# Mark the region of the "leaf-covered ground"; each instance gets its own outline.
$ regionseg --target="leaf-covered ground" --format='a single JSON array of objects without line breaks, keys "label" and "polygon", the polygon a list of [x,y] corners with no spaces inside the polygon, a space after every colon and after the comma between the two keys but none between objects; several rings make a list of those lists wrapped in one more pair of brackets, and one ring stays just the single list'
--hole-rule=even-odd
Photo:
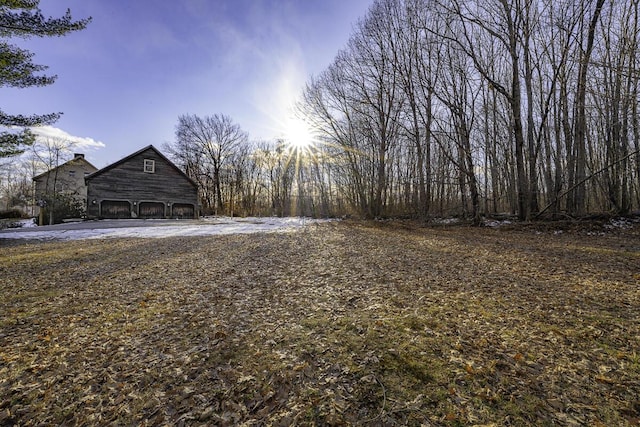
[{"label": "leaf-covered ground", "polygon": [[0,246],[0,425],[415,425],[438,426],[475,425],[638,425],[640,418],[640,231],[637,227],[613,232],[514,227],[507,229],[455,227],[423,228],[413,225],[353,223],[331,223],[308,227],[302,232],[190,238],[95,240],[15,244]]}]

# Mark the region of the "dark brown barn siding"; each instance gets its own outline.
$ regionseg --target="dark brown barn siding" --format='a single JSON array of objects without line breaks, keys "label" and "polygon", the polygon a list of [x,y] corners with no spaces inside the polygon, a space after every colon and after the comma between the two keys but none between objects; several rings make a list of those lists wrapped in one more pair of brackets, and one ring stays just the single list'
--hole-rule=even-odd
[{"label": "dark brown barn siding", "polygon": [[[171,216],[170,206],[174,204],[193,206],[192,218],[195,215],[198,197],[197,188],[184,174],[166,160],[154,148],[150,147],[130,157],[107,167],[87,179],[88,187],[88,217],[106,217],[100,208],[103,201],[128,201],[132,204],[132,216],[159,217],[160,207],[164,207],[162,215]],[[155,160],[155,173],[144,172],[144,159]]]}]

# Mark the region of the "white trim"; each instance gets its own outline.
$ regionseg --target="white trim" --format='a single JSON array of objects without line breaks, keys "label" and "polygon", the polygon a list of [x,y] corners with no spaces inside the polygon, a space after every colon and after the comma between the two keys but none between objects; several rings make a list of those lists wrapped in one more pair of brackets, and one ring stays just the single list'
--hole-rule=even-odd
[{"label": "white trim", "polygon": [[146,173],[155,173],[155,161],[151,159],[144,159],[143,171]]}]

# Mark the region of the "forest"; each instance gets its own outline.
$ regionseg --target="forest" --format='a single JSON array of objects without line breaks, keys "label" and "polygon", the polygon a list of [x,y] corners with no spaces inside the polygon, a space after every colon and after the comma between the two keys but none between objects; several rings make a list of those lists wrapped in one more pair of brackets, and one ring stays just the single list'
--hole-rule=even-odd
[{"label": "forest", "polygon": [[354,26],[349,40],[324,72],[309,78],[295,110],[311,131],[314,139],[306,145],[292,140],[256,141],[226,114],[179,116],[174,140],[162,149],[201,186],[202,213],[233,215],[287,215],[433,218],[457,216],[479,224],[483,217],[506,214],[523,220],[576,217],[594,214],[628,215],[640,208],[640,121],[638,113],[639,64],[638,43],[640,36],[638,0],[619,1],[611,0],[377,0]]}]

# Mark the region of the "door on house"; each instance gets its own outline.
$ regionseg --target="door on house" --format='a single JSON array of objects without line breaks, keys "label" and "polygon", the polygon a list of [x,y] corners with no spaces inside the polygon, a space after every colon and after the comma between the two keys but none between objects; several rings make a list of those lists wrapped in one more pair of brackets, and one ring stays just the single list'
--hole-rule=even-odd
[{"label": "door on house", "polygon": [[190,204],[181,204],[177,203],[172,206],[172,212],[171,216],[174,218],[184,219],[185,218],[194,218],[195,214],[195,210],[194,205]]},{"label": "door on house", "polygon": [[164,209],[164,203],[160,202],[141,202],[139,205],[139,218],[165,218]]},{"label": "door on house", "polygon": [[109,219],[118,219],[131,218],[131,204],[127,201],[114,201],[106,200],[101,202],[101,217]]}]

